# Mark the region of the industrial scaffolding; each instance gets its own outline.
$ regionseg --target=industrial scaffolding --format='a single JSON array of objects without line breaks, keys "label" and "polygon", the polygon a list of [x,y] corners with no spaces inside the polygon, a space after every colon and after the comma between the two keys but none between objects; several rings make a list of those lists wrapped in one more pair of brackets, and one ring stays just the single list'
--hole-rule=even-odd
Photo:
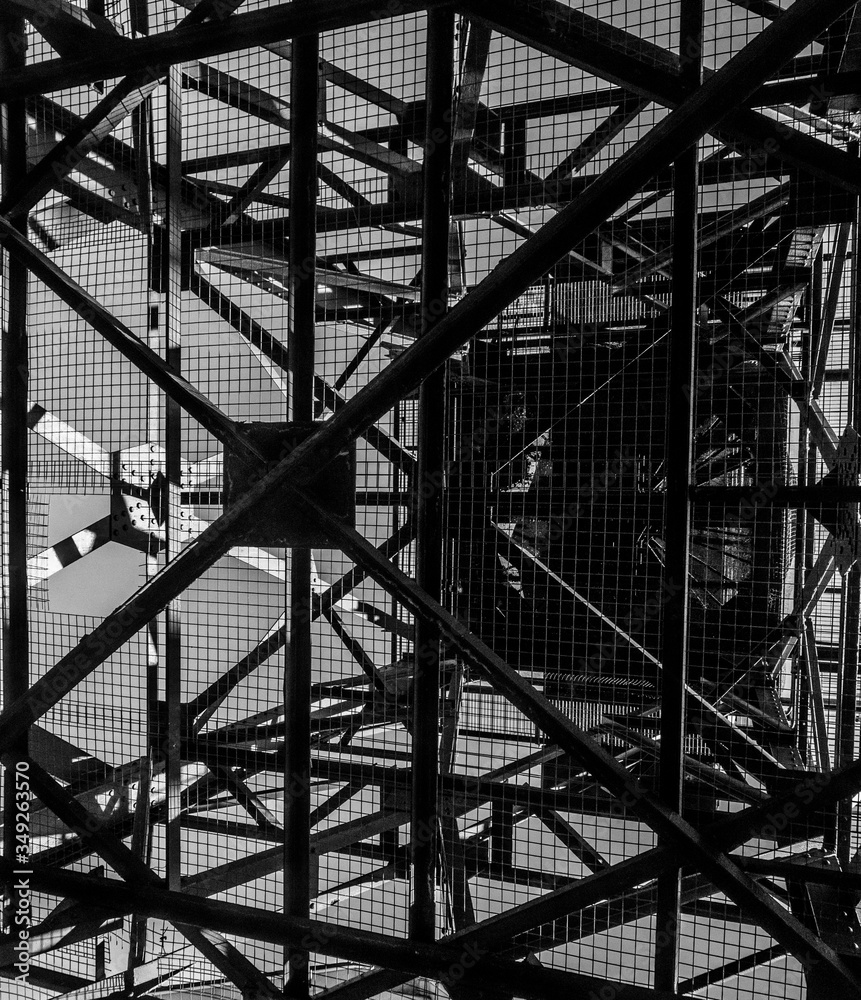
[{"label": "industrial scaffolding", "polygon": [[664,1000],[677,996],[838,1000],[861,996],[861,763],[858,736],[861,453],[861,3],[815,0],[3,0],[0,10],[0,239],[2,246],[2,711],[3,864],[2,991],[16,1000],[383,998]]}]

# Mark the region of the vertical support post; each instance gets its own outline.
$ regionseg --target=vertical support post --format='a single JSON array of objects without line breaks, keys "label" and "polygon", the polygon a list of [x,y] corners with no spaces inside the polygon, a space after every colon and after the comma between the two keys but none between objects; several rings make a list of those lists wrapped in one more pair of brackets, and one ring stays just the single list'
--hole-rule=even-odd
[{"label": "vertical support post", "polygon": [[[182,369],[181,332],[181,217],[182,143],[182,83],[180,66],[171,66],[167,76],[165,115],[168,198],[165,226],[162,285],[165,297],[164,338],[163,344],[165,360],[179,373]],[[182,871],[182,841],[181,818],[182,796],[181,754],[182,732],[182,614],[180,600],[174,600],[165,608],[165,646],[164,651],[166,718],[167,788],[166,873],[170,890],[179,891]],[[181,548],[179,533],[181,495],[182,409],[170,396],[165,396],[165,495],[162,499],[166,513],[166,553],[168,559],[176,558]]]},{"label": "vertical support post", "polygon": [[[664,609],[661,654],[662,669],[659,772],[659,793],[663,803],[676,812],[682,812],[684,768],[685,701],[688,661],[688,628],[691,503],[690,499],[696,375],[698,146],[695,142],[674,163],[672,330],[670,336],[667,428],[665,462],[667,482],[665,505],[665,576],[667,599]],[[654,969],[654,988],[675,992],[678,982],[680,903],[680,872],[676,869],[658,879]],[[683,0],[680,6],[680,47],[682,75],[689,88],[700,85],[703,20],[702,0]]]},{"label": "vertical support post", "polygon": [[[428,12],[426,91],[426,126],[423,181],[422,279],[421,307],[423,336],[429,324],[447,311],[450,207],[452,93],[454,74],[454,22],[451,10]],[[420,620],[416,622],[414,699],[412,709],[411,859],[413,880],[409,922],[410,936],[428,942],[435,937],[435,876],[438,835],[437,799],[440,669],[440,640],[438,631]],[[445,371],[443,366],[421,383],[419,398],[418,445],[416,573],[419,585],[438,601],[441,597],[442,561],[442,504],[444,471]]]},{"label": "vertical support post", "polygon": [[[400,503],[396,502],[391,505],[390,535],[394,536],[400,529],[403,523],[403,509]],[[403,490],[404,473],[392,463],[391,470],[391,492],[396,498]],[[402,429],[402,404],[399,399],[395,404],[392,411],[392,425],[395,429],[395,437],[400,437]],[[389,643],[391,662],[395,662],[400,658],[401,638],[393,629]],[[394,620],[398,617],[398,604],[395,596],[390,596],[389,612]],[[400,566],[401,554],[396,553],[393,557],[394,564]]]},{"label": "vertical support post", "polygon": [[[131,842],[131,850],[135,857],[149,865],[151,848],[151,826],[150,803],[152,772],[152,758],[150,753],[143,758],[140,773]],[[129,936],[129,951],[125,978],[127,987],[131,988],[134,984],[134,970],[145,961],[147,944],[148,921],[146,916],[132,915]]]},{"label": "vertical support post", "polygon": [[104,940],[96,940],[95,945],[94,972],[94,980],[99,981],[106,979],[106,945]]},{"label": "vertical support post", "polygon": [[[388,179],[388,202],[393,203],[403,203],[406,199],[415,197],[415,192],[400,179],[391,174]],[[402,126],[402,122],[400,118],[390,134],[388,145],[389,149],[403,156],[409,156],[409,142]],[[400,437],[402,429],[402,421],[405,417],[405,410],[411,417],[411,411],[398,400],[392,409],[392,425],[395,429],[395,436]],[[404,514],[402,504],[394,503],[391,508],[390,534],[394,534],[402,527]],[[397,496],[404,490],[404,473],[392,464],[391,471],[391,492]],[[396,662],[401,654],[401,637],[393,631],[389,640],[390,656],[392,662]],[[396,619],[399,611],[398,602],[394,596],[389,596],[389,613]],[[399,553],[392,558],[395,565],[401,566],[401,554]]]},{"label": "vertical support post", "polygon": [[[806,303],[807,335],[802,337],[801,373],[806,384],[810,385],[818,350],[818,336],[822,318],[823,250],[821,245],[814,261],[811,286]],[[797,645],[795,657],[795,676],[798,687],[796,726],[798,737],[797,746],[802,759],[809,765],[809,717],[811,709],[817,710],[815,695],[811,706],[810,667],[810,642],[806,639]],[[794,558],[793,595],[801,595],[806,575],[805,554],[809,520],[806,508],[801,505],[797,510],[794,534]],[[797,439],[797,481],[799,486],[808,485],[807,470],[809,435],[806,422],[799,419]],[[819,741],[819,725],[813,727],[816,739],[818,768],[825,769],[831,764],[823,761]],[[823,711],[820,700],[819,711]],[[801,621],[798,626],[805,627]]]},{"label": "vertical support post", "polygon": [[[2,331],[2,506],[2,629],[3,703],[7,706],[25,694],[29,685],[29,634],[27,592],[27,440],[28,342],[27,333],[28,271],[13,255],[7,255],[2,301],[6,303]],[[0,150],[3,184],[8,191],[20,184],[27,172],[27,126],[24,100],[16,100],[0,107]],[[8,16],[0,19],[0,72],[15,72],[25,65],[26,37],[23,17]],[[6,770],[4,785],[3,857],[9,860],[25,860],[16,850],[16,817],[16,783],[13,771]],[[14,915],[19,909],[19,896],[13,879],[4,895],[6,907],[4,926],[11,929]],[[26,733],[14,744],[12,756],[27,755],[28,737]],[[26,214],[13,224],[22,232],[26,232]]]},{"label": "vertical support post", "polygon": [[[452,89],[454,82],[454,15],[448,10],[428,12],[425,143],[422,230],[422,332],[448,308],[448,260],[451,201],[451,153]],[[433,941],[436,927],[435,882],[438,834],[437,795],[439,748],[440,632],[420,620],[416,622],[415,683],[413,687],[411,836],[410,853],[413,877],[409,935],[423,941]],[[416,580],[437,601],[441,596],[442,566],[442,499],[445,453],[445,366],[424,380],[419,391],[417,526],[416,530]]]},{"label": "vertical support post", "polygon": [[[294,422],[312,422],[314,409],[316,256],[316,223],[319,36],[310,35],[296,38],[293,44],[291,91],[290,228],[290,329],[288,351],[291,380],[291,417]],[[285,737],[285,859],[284,915],[308,918],[310,911],[311,881],[310,858],[310,716],[312,656],[311,625],[311,552],[307,546],[297,546],[292,549],[290,577],[290,635],[284,685]],[[310,984],[308,951],[288,948],[286,995],[292,998],[308,998]]]},{"label": "vertical support post", "polygon": [[[858,696],[859,646],[861,638],[861,565],[857,560],[844,577],[842,608],[842,641],[838,698],[837,736],[835,752],[835,764],[839,768],[852,761],[856,752],[856,717]],[[854,241],[851,265],[850,302],[849,405],[848,422],[857,428],[861,411],[861,275],[857,258],[861,252],[861,205],[856,198],[854,228]],[[851,799],[844,799],[837,806],[837,859],[845,869],[853,858],[852,841],[853,808]],[[853,151],[857,158],[861,150],[858,143],[853,143]]]}]

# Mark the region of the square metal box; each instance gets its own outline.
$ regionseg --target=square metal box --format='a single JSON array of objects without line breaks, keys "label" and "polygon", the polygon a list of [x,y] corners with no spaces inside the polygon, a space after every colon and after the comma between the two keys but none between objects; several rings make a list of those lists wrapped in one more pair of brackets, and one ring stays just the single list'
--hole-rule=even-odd
[{"label": "square metal box", "polygon": [[[316,522],[314,518],[275,496],[265,510],[261,511],[245,539],[250,544],[271,547],[339,547]],[[351,527],[355,526],[355,444],[351,443],[317,475],[308,488],[309,494],[331,514],[344,524]],[[267,456],[270,470],[318,427],[317,423],[285,423],[251,422],[240,424],[241,430],[257,448]],[[250,473],[247,463],[227,448],[224,463],[224,506],[227,511],[242,497],[249,487]]]}]

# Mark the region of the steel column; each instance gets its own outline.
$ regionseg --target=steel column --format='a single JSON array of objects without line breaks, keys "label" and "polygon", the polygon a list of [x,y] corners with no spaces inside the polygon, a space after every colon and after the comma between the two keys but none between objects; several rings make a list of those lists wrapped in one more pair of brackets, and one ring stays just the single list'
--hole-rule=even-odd
[{"label": "steel column", "polygon": [[[182,320],[182,304],[180,291],[182,144],[182,88],[179,67],[171,67],[167,76],[165,111],[165,135],[168,181],[168,198],[165,223],[167,253],[161,255],[164,272],[160,277],[165,294],[165,313],[160,322],[164,335],[161,345],[166,363],[178,374],[182,368],[182,353],[180,343]],[[182,785],[180,748],[182,737],[182,619],[180,602],[175,599],[165,607],[164,628],[165,741],[162,751],[166,757],[167,801],[165,842],[167,881],[169,888],[179,890],[182,867],[181,795]],[[175,558],[181,547],[179,512],[182,468],[182,408],[177,400],[166,394],[164,433],[165,455],[166,559]]]},{"label": "steel column", "polygon": [[[28,270],[24,262],[10,255],[3,279],[4,314],[2,318],[2,440],[0,448],[2,463],[2,492],[0,506],[3,581],[2,592],[2,660],[3,702],[7,706],[25,693],[29,685],[29,633],[27,591],[27,445],[28,341],[27,332]],[[0,107],[0,151],[3,185],[8,189],[20,182],[27,169],[27,122],[23,100]],[[26,823],[28,814],[17,806],[16,773],[7,769],[4,785],[3,814],[3,857],[24,859],[29,856],[29,841],[16,839],[16,820]],[[13,72],[25,64],[26,38],[23,18],[17,17],[0,18],[0,69]],[[0,922],[11,927],[21,898],[12,881],[4,893],[5,911]],[[16,754],[26,755],[28,740],[26,729],[18,735],[12,747]],[[26,218],[16,224],[20,232],[26,232]]]},{"label": "steel column", "polygon": [[[837,716],[837,737],[835,741],[835,761],[838,766],[844,766],[852,760],[857,748],[857,717],[859,660],[859,643],[861,639],[861,563],[856,554],[856,560],[844,577],[843,583],[841,632],[842,638]],[[861,414],[861,276],[858,259],[861,248],[861,200],[856,199],[850,284],[849,375],[849,425],[857,428]],[[853,832],[854,814],[851,800],[839,803],[837,814],[837,856],[843,869],[847,869],[853,857]],[[852,486],[859,485],[857,469],[850,480]],[[857,158],[860,151],[858,143],[853,143],[853,152]]]},{"label": "steel column", "polygon": [[[843,579],[842,621],[841,625],[842,641],[838,698],[837,703],[837,734],[835,750],[836,764],[841,767],[851,762],[856,751],[858,669],[859,665],[859,633],[861,629],[861,568],[857,560]],[[837,856],[843,869],[848,868],[854,856],[853,843],[854,810],[852,800],[845,800],[838,804],[837,815]]]},{"label": "steel column", "polygon": [[[305,34],[293,43],[291,83],[290,210],[290,329],[288,346],[292,421],[310,424],[314,415],[315,363],[316,225],[319,36]],[[284,685],[285,738],[284,779],[284,914],[305,919],[310,913],[310,817],[311,785],[310,774],[312,642],[311,631],[311,550],[306,545],[292,548],[290,572],[289,640]],[[286,949],[286,994],[295,999],[309,997],[309,958],[308,949]]]},{"label": "steel column", "polygon": [[[421,304],[423,337],[435,319],[445,314],[448,303],[448,256],[452,146],[451,120],[454,54],[454,20],[451,11],[431,11],[428,16],[426,99],[427,111],[423,181],[422,286]],[[440,632],[432,623],[416,622],[414,701],[412,707],[412,760],[411,837],[412,893],[410,913],[410,936],[427,942],[435,937],[435,879],[438,843],[437,787],[439,730]],[[442,493],[444,486],[445,370],[443,366],[427,377],[420,387],[418,423],[418,466],[416,506],[416,577],[421,587],[437,599],[441,598],[442,562]]]},{"label": "steel column", "polygon": [[[688,661],[690,581],[689,572],[692,503],[688,492],[691,485],[696,375],[698,220],[698,143],[693,143],[674,163],[672,301],[667,402],[667,426],[665,452],[666,492],[664,505],[665,541],[664,576],[667,597],[663,612],[661,643],[661,708],[658,794],[666,807],[679,814],[683,812],[684,755]],[[679,977],[678,961],[680,918],[680,871],[673,871],[659,877],[655,928],[654,981],[657,987],[675,991]],[[702,73],[703,0],[684,0],[680,5],[679,50],[686,58],[681,67],[682,84],[691,91],[700,85]]]}]

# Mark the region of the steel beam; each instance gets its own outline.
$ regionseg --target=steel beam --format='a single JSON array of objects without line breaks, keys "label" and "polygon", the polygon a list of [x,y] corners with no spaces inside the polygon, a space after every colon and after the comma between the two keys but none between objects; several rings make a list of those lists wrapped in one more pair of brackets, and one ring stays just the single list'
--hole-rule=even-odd
[{"label": "steel beam", "polygon": [[[385,317],[379,321],[360,346],[354,355],[337,378],[333,386],[334,391],[340,391],[356,371],[391,324],[391,318]],[[421,254],[421,247],[404,249],[402,254],[407,255],[415,253]],[[335,263],[329,258],[330,263]]]},{"label": "steel beam", "polygon": [[187,175],[203,173],[256,164],[278,156],[289,156],[290,147],[288,142],[269,145],[259,145],[243,149],[232,149],[225,152],[208,154],[196,157],[191,157],[183,161],[183,172]]},{"label": "steel beam", "polygon": [[[526,951],[538,952],[559,947],[657,915],[659,910],[659,886],[652,884],[644,887],[634,888],[609,904],[605,901],[582,908],[568,915],[561,916],[550,924],[538,927],[514,937],[513,946],[501,948],[503,955],[522,954]],[[694,874],[681,880],[679,898],[684,907],[696,906],[703,898],[715,894],[715,888],[706,878]]]},{"label": "steel beam", "polygon": [[850,231],[852,227],[850,223],[842,223],[838,228],[830,264],[827,290],[821,320],[814,338],[815,350],[811,359],[811,397],[816,400],[820,394],[825,375],[826,366],[833,328],[840,300],[844,266],[846,260]]},{"label": "steel beam", "polygon": [[[319,179],[355,208],[371,206],[371,202],[343,179],[340,175],[322,163],[318,162],[317,169]],[[361,259],[358,254],[354,255],[350,252],[342,263]]]},{"label": "steel beam", "polygon": [[[27,981],[29,985],[42,989],[67,994],[73,990],[86,988],[92,985],[90,980],[79,976],[75,976],[31,963]],[[14,968],[10,969],[0,969],[0,977],[12,980],[19,974]]]},{"label": "steel beam", "polygon": [[708,970],[698,974],[680,983],[678,989],[679,994],[686,995],[699,992],[706,988],[723,982],[728,979],[742,975],[747,972],[786,958],[787,952],[783,946],[773,945],[727,963],[718,968]]},{"label": "steel beam", "polygon": [[[428,15],[425,150],[423,176],[423,217],[421,282],[421,337],[426,337],[435,319],[444,316],[448,307],[448,270],[451,179],[453,166],[452,117],[452,91],[454,79],[454,19],[450,11],[431,11]],[[435,882],[440,831],[437,810],[437,784],[439,741],[440,653],[439,634],[425,623],[416,624],[411,746],[413,774],[411,808],[412,893],[409,922],[411,938],[431,942],[435,936]],[[442,502],[446,397],[445,369],[443,365],[422,383],[419,396],[418,427],[418,473],[416,479],[416,575],[422,587],[440,598],[442,582]],[[469,144],[478,96],[474,85],[457,109],[464,116],[465,144]],[[479,55],[474,55],[475,41],[470,35],[470,50],[482,68],[488,46],[482,45],[483,27],[478,41]],[[465,146],[457,148],[465,171],[467,155]]]},{"label": "steel beam", "polygon": [[[847,509],[854,524],[855,559],[843,573],[839,670],[834,748],[836,765],[844,766],[854,758],[858,744],[859,659],[861,639],[861,564],[858,559],[858,507],[851,506]],[[846,338],[849,342],[848,363],[848,420],[851,428],[857,427],[861,413],[861,271],[858,260],[861,249],[861,202],[856,198],[848,316],[850,323]],[[838,805],[836,829],[837,837],[836,854],[842,868],[848,869],[855,856],[854,835],[855,819],[852,801],[843,801]],[[841,478],[854,486],[860,485],[857,458],[842,470]],[[859,157],[858,142],[852,144],[854,156]],[[838,537],[834,540],[839,548],[842,540]]]},{"label": "steel beam", "polygon": [[[135,806],[130,849],[137,858],[145,862],[149,856],[152,842],[151,805],[152,776],[153,768],[152,754],[148,753],[146,757],[141,759],[141,772],[139,776],[138,795]],[[135,916],[131,920],[129,929],[128,968],[129,972],[144,963],[146,955],[148,931],[147,919]]]},{"label": "steel beam", "polygon": [[[665,525],[664,584],[667,588],[661,628],[661,702],[659,768],[659,793],[664,806],[682,815],[688,678],[690,579],[692,508],[689,493],[693,472],[694,413],[696,402],[692,389],[697,383],[698,211],[699,207],[698,144],[694,143],[674,162],[673,221],[673,279],[664,464],[666,487],[663,516]],[[654,955],[655,986],[675,991],[679,977],[679,955],[681,886],[679,872],[669,872],[658,879]],[[682,68],[683,84],[692,91],[701,83],[702,67],[703,7],[701,0],[689,0],[680,7],[679,50],[695,54]]]},{"label": "steel beam", "polygon": [[814,623],[808,618],[805,624],[803,644],[803,658],[808,680],[809,689],[813,707],[814,739],[819,767],[820,771],[827,772],[831,770],[831,756],[820,671]]},{"label": "steel beam", "polygon": [[[449,139],[451,146],[451,175],[456,185],[464,182],[467,173],[469,156],[472,146],[480,102],[480,96],[492,39],[492,30],[485,25],[462,17],[459,32],[463,40],[463,53],[460,61],[456,99],[454,107],[454,122],[453,137]],[[448,107],[449,116],[441,127],[445,133],[451,132],[451,95]],[[426,123],[426,149],[434,149],[427,145],[427,136],[432,135],[429,119]],[[427,202],[425,202],[425,218],[427,219]]]},{"label": "steel beam", "polygon": [[289,153],[278,156],[267,157],[238,190],[229,202],[223,224],[227,225],[234,224],[245,211],[257,200],[271,181],[275,179],[289,160]]},{"label": "steel beam", "polygon": [[[161,258],[162,274],[152,276],[156,285],[164,290],[164,308],[158,318],[158,327],[151,331],[159,337],[165,364],[178,374],[182,371],[181,331],[182,327],[181,276],[181,219],[182,93],[178,69],[171,67],[167,73],[165,96],[165,127],[164,132],[167,172],[167,197],[164,220],[165,247],[167,251]],[[164,723],[160,752],[164,755],[166,784],[165,835],[165,864],[168,888],[179,890],[183,862],[182,813],[182,765],[180,753],[183,725],[181,696],[183,679],[182,614],[180,603],[175,599],[166,606],[163,617],[164,637],[162,662],[165,698],[163,721],[151,716],[148,721],[152,728]],[[165,525],[166,554],[168,561],[179,552],[183,542],[179,506],[182,472],[182,409],[179,400],[168,394],[165,398],[163,431],[164,437],[166,496]]]},{"label": "steel beam", "polygon": [[768,20],[774,20],[782,16],[784,10],[779,5],[768,0],[730,0],[730,2],[737,6],[745,9],[756,15]]},{"label": "steel beam", "polygon": [[565,819],[555,810],[543,807],[536,810],[536,814],[541,821],[590,871],[595,872],[606,870],[611,866],[595,847],[591,844]]},{"label": "steel beam", "polygon": [[[258,281],[260,275],[276,279],[279,284],[287,285],[289,268],[287,260],[269,249],[268,253],[224,250],[211,250],[199,252],[199,261],[219,268],[229,274],[234,274],[251,283]],[[336,289],[343,288],[364,294],[369,303],[378,309],[386,303],[384,299],[403,299],[417,302],[420,292],[412,285],[387,281],[359,272],[354,261],[348,261],[349,270],[339,270],[318,265],[322,281]]]},{"label": "steel beam", "polygon": [[[375,105],[395,116],[403,115],[409,106],[404,101],[374,85],[366,80],[325,59],[321,59],[319,66],[321,80],[330,83],[370,104]],[[292,60],[292,43],[288,41],[266,43],[263,47],[285,59]],[[184,4],[187,0],[181,0]]]},{"label": "steel beam", "polygon": [[861,89],[861,71],[856,69],[834,72],[824,72],[809,76],[799,76],[793,79],[780,80],[764,85],[753,95],[751,102],[753,106],[771,106],[788,103],[804,106],[816,101],[839,96],[855,94]]},{"label": "steel beam", "polygon": [[[249,855],[188,877],[183,882],[183,891],[193,895],[209,896],[229,890],[282,870],[284,866],[285,848],[290,845],[283,832],[270,832],[265,839],[273,839],[283,845]],[[309,842],[316,856],[342,851],[364,840],[401,827],[408,821],[409,815],[406,811],[394,811],[380,810],[314,833]],[[287,986],[291,991],[296,986]]]},{"label": "steel beam", "polygon": [[377,692],[384,696],[386,691],[385,683],[382,676],[369,656],[358,641],[353,637],[349,633],[344,627],[340,617],[331,607],[323,607],[322,612],[323,616],[328,622],[333,630],[352,657],[359,665]]},{"label": "steel beam", "polygon": [[648,105],[649,101],[628,94],[602,123],[559,163],[547,176],[546,181],[552,183],[563,181],[581,169],[611,143],[627,127],[631,124]]},{"label": "steel beam", "polygon": [[[289,284],[290,330],[288,351],[290,375],[290,407],[292,422],[306,424],[313,422],[315,379],[316,212],[317,188],[317,122],[319,38],[315,33],[296,38],[293,48],[290,95],[291,105]],[[310,911],[311,887],[309,815],[311,806],[310,757],[311,729],[310,713],[313,655],[311,628],[311,550],[306,544],[292,547],[290,573],[289,640],[286,659],[283,694],[286,725],[284,739],[284,845],[281,859],[284,869],[283,887],[285,916],[308,918]],[[308,1000],[310,984],[309,954],[307,949],[286,948],[284,954],[286,994],[295,1000]]]}]

